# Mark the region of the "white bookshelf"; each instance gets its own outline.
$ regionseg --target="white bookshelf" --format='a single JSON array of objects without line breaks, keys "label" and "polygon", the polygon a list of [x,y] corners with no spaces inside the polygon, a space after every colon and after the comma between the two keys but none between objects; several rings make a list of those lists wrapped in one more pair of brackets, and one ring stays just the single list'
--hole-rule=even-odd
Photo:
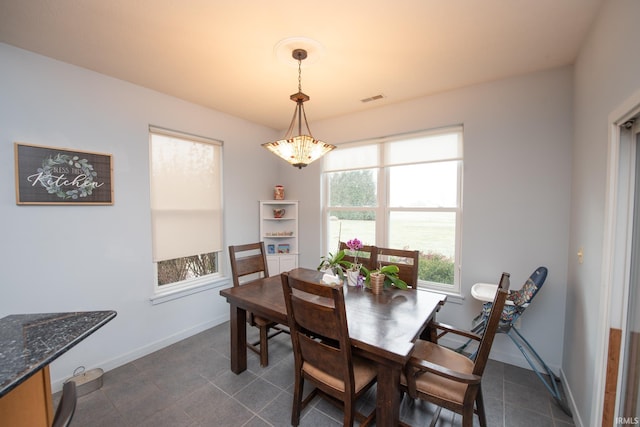
[{"label": "white bookshelf", "polygon": [[[260,239],[264,242],[267,253],[267,258],[269,273],[272,276],[298,267],[298,201],[290,200],[263,200],[259,202],[260,226]],[[284,209],[284,215],[277,217],[273,212],[278,209]]]}]

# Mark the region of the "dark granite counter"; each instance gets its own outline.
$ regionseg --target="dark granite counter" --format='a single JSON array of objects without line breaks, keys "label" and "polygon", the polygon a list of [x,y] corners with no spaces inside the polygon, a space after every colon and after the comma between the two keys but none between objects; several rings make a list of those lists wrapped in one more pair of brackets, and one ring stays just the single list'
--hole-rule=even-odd
[{"label": "dark granite counter", "polygon": [[116,311],[90,311],[86,312],[32,314],[11,315],[0,319],[0,398],[34,374],[83,340],[108,322],[116,316]]}]

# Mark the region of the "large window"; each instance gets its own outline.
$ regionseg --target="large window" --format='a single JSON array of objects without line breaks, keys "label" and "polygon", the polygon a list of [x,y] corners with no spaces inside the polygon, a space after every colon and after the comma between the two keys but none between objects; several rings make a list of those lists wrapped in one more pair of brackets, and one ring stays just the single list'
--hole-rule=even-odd
[{"label": "large window", "polygon": [[210,281],[213,276],[220,276],[219,268],[222,250],[222,144],[217,141],[154,127],[150,127],[151,212],[153,240],[153,260],[156,266],[156,293],[179,288],[189,287]]},{"label": "large window", "polygon": [[452,293],[459,293],[459,275],[460,255],[463,140],[462,126],[344,145],[326,155],[323,162],[323,210],[326,234],[325,239],[327,253],[336,251],[340,240],[345,241],[357,237],[365,244],[420,251],[419,285]]}]

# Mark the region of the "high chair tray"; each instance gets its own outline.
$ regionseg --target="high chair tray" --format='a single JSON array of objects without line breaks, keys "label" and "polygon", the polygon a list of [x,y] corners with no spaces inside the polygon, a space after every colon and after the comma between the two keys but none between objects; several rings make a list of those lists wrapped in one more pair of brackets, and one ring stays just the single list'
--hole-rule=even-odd
[{"label": "high chair tray", "polygon": [[[498,284],[477,283],[472,286],[471,293],[474,298],[481,301],[490,302],[494,301],[495,294],[497,290]],[[504,305],[513,305],[513,301],[506,300]]]}]

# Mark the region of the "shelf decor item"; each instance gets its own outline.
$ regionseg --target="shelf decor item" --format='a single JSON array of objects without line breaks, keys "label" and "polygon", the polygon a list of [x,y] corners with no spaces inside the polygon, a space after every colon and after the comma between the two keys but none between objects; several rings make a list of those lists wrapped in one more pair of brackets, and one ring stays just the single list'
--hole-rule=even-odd
[{"label": "shelf decor item", "polygon": [[288,244],[279,244],[278,247],[278,253],[284,254],[288,254],[290,251],[290,245]]},{"label": "shelf decor item", "polygon": [[274,199],[277,200],[284,200],[285,197],[284,192],[284,187],[281,185],[276,185],[274,188]]},{"label": "shelf decor item", "polygon": [[283,208],[275,208],[277,209],[273,209],[273,215],[275,219],[283,218],[286,212],[287,211]]}]

